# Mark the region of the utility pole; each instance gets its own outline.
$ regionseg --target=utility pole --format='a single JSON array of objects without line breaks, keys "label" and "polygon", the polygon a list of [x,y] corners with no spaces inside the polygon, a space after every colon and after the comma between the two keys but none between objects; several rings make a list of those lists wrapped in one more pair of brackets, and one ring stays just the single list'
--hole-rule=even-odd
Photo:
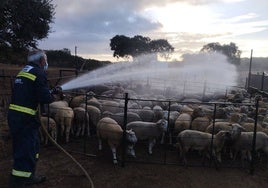
[{"label": "utility pole", "polygon": [[78,71],[78,67],[77,56],[77,46],[75,46],[75,63],[76,71]]},{"label": "utility pole", "polygon": [[250,61],[249,68],[248,81],[247,89],[249,89],[251,80],[251,73],[252,61],[252,57],[253,51],[251,48],[251,52]]}]

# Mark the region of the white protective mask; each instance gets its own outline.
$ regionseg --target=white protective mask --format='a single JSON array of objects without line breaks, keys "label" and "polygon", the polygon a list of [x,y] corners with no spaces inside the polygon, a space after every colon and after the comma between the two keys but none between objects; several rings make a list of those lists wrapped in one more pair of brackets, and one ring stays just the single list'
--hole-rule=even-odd
[{"label": "white protective mask", "polygon": [[45,63],[44,67],[43,67],[45,71],[49,68],[48,67],[47,57],[48,56],[44,55]]},{"label": "white protective mask", "polygon": [[45,72],[48,68],[48,65],[47,60],[44,66],[44,67]]}]

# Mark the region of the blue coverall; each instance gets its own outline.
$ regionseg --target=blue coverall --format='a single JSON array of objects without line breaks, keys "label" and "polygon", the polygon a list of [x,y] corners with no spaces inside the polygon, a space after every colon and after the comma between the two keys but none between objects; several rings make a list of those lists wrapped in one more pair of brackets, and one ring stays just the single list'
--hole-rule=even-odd
[{"label": "blue coverall", "polygon": [[34,173],[36,164],[39,154],[39,134],[38,130],[40,125],[37,112],[38,104],[42,104],[51,103],[53,99],[48,87],[46,75],[43,69],[41,69],[38,65],[30,63],[23,68],[18,74],[15,79],[12,94],[11,102],[9,107],[8,116],[8,122],[12,138],[13,144],[13,158],[14,162],[13,164],[12,175],[17,177],[30,178]]}]

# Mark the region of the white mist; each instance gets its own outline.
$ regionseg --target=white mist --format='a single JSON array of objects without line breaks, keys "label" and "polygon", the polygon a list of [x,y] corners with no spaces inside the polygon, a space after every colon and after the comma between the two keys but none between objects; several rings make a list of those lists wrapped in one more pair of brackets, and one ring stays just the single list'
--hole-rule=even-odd
[{"label": "white mist", "polygon": [[205,87],[207,92],[225,92],[226,87],[237,86],[237,76],[236,67],[228,62],[224,55],[216,53],[210,54],[190,54],[184,55],[184,59],[183,62],[175,63],[160,62],[148,60],[145,55],[143,58],[139,58],[139,62],[126,62],[114,63],[105,67],[89,72],[74,79],[69,81],[61,86],[63,90],[68,90],[87,87],[107,83],[115,83],[127,81],[138,81],[146,84],[148,80],[152,88],[164,89],[168,87],[179,92],[186,91],[189,93],[202,93]]}]

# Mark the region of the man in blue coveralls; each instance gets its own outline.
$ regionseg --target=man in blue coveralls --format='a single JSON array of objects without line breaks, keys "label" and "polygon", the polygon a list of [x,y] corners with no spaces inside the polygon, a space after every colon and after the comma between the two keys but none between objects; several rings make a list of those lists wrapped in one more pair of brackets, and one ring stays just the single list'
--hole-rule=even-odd
[{"label": "man in blue coveralls", "polygon": [[45,181],[45,176],[37,176],[35,173],[36,165],[39,155],[39,139],[38,130],[40,126],[40,122],[38,118],[37,109],[39,104],[44,104],[51,103],[53,99],[52,93],[59,92],[59,87],[56,87],[51,90],[49,90],[47,82],[46,74],[45,72],[48,66],[47,57],[44,51],[36,49],[29,52],[27,60],[28,60],[28,64],[20,71],[16,77],[14,82],[11,101],[8,113],[8,121],[13,143],[13,166],[10,178],[10,188],[21,188],[28,184],[36,184]]}]

